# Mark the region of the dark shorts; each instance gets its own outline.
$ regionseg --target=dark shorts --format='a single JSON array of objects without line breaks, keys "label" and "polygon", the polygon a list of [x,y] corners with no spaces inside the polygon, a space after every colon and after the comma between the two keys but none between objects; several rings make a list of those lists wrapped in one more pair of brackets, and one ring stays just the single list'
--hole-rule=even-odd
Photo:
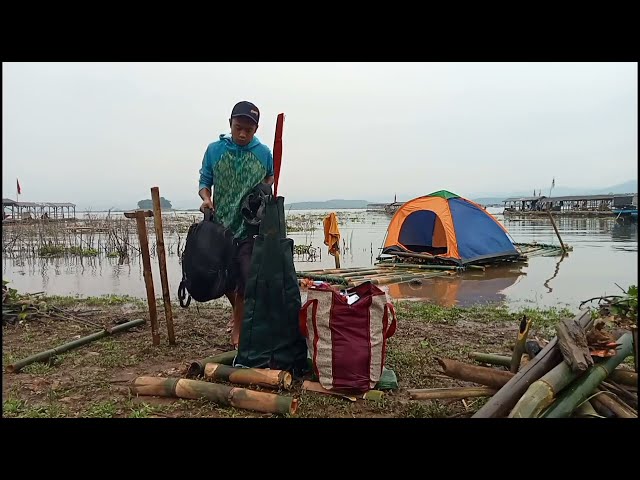
[{"label": "dark shorts", "polygon": [[236,241],[236,245],[234,257],[232,263],[233,274],[235,287],[230,290],[234,291],[243,296],[244,296],[245,289],[251,264],[251,259],[255,238],[251,236],[243,240]]}]

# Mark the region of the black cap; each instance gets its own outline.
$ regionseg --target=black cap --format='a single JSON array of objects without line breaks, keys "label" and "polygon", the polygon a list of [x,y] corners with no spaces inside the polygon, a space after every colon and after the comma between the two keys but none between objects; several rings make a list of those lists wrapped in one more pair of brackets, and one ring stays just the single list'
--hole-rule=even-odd
[{"label": "black cap", "polygon": [[259,109],[252,103],[247,101],[241,101],[234,106],[231,114],[231,118],[242,116],[247,117],[251,119],[257,124],[259,123],[259,119],[260,115]]}]

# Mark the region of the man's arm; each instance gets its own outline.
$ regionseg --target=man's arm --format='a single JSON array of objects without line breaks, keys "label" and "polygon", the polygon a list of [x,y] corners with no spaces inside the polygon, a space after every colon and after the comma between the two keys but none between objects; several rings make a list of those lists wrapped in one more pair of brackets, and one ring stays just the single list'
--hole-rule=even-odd
[{"label": "man's arm", "polygon": [[208,148],[203,157],[202,164],[200,171],[199,185],[199,189],[198,193],[203,202],[200,208],[201,211],[204,211],[204,208],[209,208],[214,209],[214,200],[212,194],[212,187],[214,182],[213,175],[213,171],[209,159]]}]

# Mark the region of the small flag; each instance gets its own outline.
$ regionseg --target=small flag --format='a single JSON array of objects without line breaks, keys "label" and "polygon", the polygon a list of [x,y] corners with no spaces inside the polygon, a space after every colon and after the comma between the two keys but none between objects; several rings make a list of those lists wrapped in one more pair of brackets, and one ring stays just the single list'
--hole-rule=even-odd
[{"label": "small flag", "polygon": [[20,194],[21,194],[21,187],[18,179],[16,179],[17,183],[17,193]]},{"label": "small flag", "polygon": [[556,187],[555,186],[555,177],[553,177],[552,184],[552,188]]}]

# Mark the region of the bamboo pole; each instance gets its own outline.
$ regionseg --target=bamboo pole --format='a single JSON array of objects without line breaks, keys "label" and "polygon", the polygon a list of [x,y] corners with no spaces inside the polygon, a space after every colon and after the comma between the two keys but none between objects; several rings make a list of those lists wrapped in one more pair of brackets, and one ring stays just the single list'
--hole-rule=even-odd
[{"label": "bamboo pole", "polygon": [[112,334],[127,330],[136,326],[144,325],[145,319],[136,319],[99,332],[94,333],[84,337],[77,339],[54,348],[28,357],[11,364],[6,367],[7,372],[12,373],[16,373],[26,366],[33,363],[46,361],[53,356],[64,352],[87,344],[91,342]]},{"label": "bamboo pole", "polygon": [[279,388],[290,389],[292,384],[292,376],[289,372],[282,370],[277,370],[234,367],[216,363],[206,363],[204,370],[204,378],[209,381],[214,381],[219,380],[227,382],[248,385],[255,385],[270,388]]},{"label": "bamboo pole", "polygon": [[491,354],[476,352],[470,352],[469,357],[479,362],[508,367],[512,366],[511,365],[511,357],[495,354]]},{"label": "bamboo pole", "polygon": [[491,368],[466,364],[455,360],[440,358],[436,358],[437,362],[442,366],[444,375],[462,380],[481,384],[482,385],[499,389],[505,385],[513,376],[512,373]]},{"label": "bamboo pole", "polygon": [[493,395],[497,391],[495,388],[485,387],[455,387],[451,388],[441,388],[419,389],[408,389],[411,399],[418,400],[449,399],[461,399],[473,397],[484,397]]},{"label": "bamboo pole", "polygon": [[189,367],[186,374],[187,378],[195,378],[203,375],[204,373],[205,365],[208,363],[215,363],[227,365],[232,365],[237,353],[237,350],[233,350],[228,352],[224,352],[213,356],[207,357],[202,360],[192,362]]},{"label": "bamboo pole", "polygon": [[526,341],[531,325],[531,320],[526,318],[526,316],[523,316],[519,328],[510,364],[510,372],[515,374],[517,372],[520,365],[522,356],[525,350],[525,345]]},{"label": "bamboo pole", "polygon": [[632,337],[631,333],[624,333],[617,341],[620,345],[616,355],[608,358],[589,368],[580,378],[573,382],[543,414],[544,418],[560,418],[569,416],[578,404],[585,400],[594,390],[625,358],[631,354],[632,348]]},{"label": "bamboo pole", "polygon": [[266,413],[289,414],[295,414],[298,404],[298,400],[294,398],[280,395],[202,381],[186,379],[154,377],[143,377],[136,378],[130,389],[133,394],[150,396],[173,397],[191,399],[207,399],[217,404]]},{"label": "bamboo pole", "polygon": [[158,187],[151,187],[151,193],[153,205],[155,231],[156,235],[156,250],[158,258],[159,267],[165,314],[165,318],[167,327],[169,345],[175,345],[175,340],[173,320],[167,273],[165,250],[163,235],[163,228],[161,212],[160,196]]},{"label": "bamboo pole", "polygon": [[548,215],[552,224],[554,230],[559,240],[561,247],[563,253],[566,252],[566,248],[560,236],[560,234],[558,230],[552,215],[551,213],[550,206],[547,210]]},{"label": "bamboo pole", "polygon": [[[505,385],[478,410],[471,418],[488,418],[499,417],[508,415],[517,402],[528,388],[531,383],[538,379],[549,371],[562,361],[562,355],[557,344],[559,340],[555,337]],[[586,310],[575,317],[582,328],[586,329],[593,323],[590,310]]]},{"label": "bamboo pole", "polygon": [[125,212],[125,218],[136,218],[137,230],[143,263],[143,274],[145,283],[150,319],[152,338],[153,345],[159,345],[160,341],[158,332],[156,303],[152,275],[147,231],[145,218],[153,216],[153,212],[148,210],[137,210],[134,212]]},{"label": "bamboo pole", "polygon": [[[404,275],[376,277],[365,280],[377,285],[384,285],[396,283],[401,283],[414,280],[428,279],[429,278],[446,275],[446,271],[441,273],[425,274],[417,276],[418,275],[409,275],[411,276]],[[359,284],[357,280],[351,280],[353,281],[348,281],[347,286],[352,287],[356,286]]]}]

